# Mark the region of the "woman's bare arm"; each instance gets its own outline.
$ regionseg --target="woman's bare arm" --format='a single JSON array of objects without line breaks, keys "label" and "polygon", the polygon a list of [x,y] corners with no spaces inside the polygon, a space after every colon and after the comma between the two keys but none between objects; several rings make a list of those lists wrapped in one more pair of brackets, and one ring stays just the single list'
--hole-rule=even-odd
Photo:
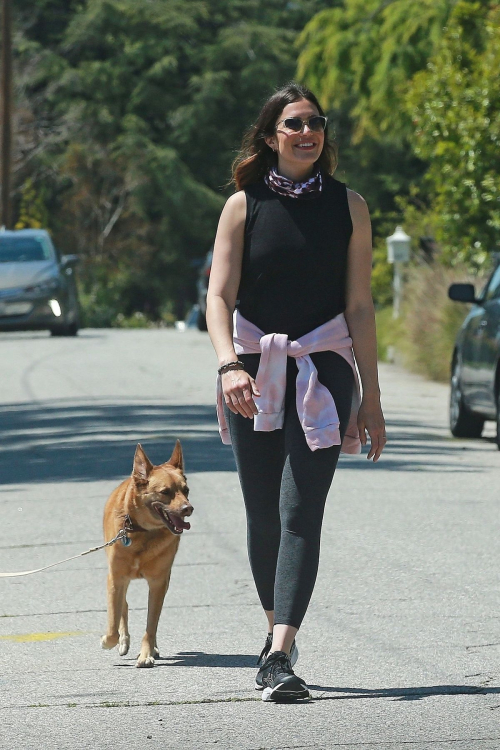
[{"label": "woman's bare arm", "polygon": [[[229,198],[221,214],[215,241],[207,298],[207,328],[220,365],[237,360],[232,338],[232,317],[234,310],[240,281],[244,241],[244,231],[246,215],[246,196],[244,191],[239,191]],[[253,379],[243,370],[231,370],[222,375],[222,386],[226,403],[231,411],[251,418],[258,412],[252,397],[260,395]]]},{"label": "woman's bare arm", "polygon": [[363,390],[363,398],[358,417],[358,423],[362,444],[366,443],[365,428],[371,437],[371,447],[368,457],[377,461],[384,446],[385,425],[380,405],[380,390],[378,381],[376,331],[374,307],[371,292],[372,245],[371,223],[367,206],[363,198],[353,191],[348,190],[348,197],[353,226],[353,230],[348,251],[346,290],[346,305],[345,316],[353,343],[353,348],[361,379]]},{"label": "woman's bare arm", "polygon": [[243,254],[244,230],[246,215],[246,196],[242,190],[229,197],[220,216],[214,247],[207,298],[207,326],[211,340],[221,365],[237,359],[232,342],[232,318],[241,276],[241,267]]}]

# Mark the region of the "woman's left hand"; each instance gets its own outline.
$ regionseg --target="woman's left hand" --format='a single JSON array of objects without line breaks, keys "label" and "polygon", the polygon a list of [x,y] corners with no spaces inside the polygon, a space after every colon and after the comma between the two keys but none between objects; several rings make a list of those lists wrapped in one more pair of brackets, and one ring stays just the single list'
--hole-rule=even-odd
[{"label": "woman's left hand", "polygon": [[362,445],[366,445],[367,441],[366,431],[367,431],[371,441],[370,451],[367,456],[367,460],[373,458],[374,463],[378,460],[386,444],[387,440],[385,428],[385,422],[381,407],[379,397],[365,397],[364,395],[358,413],[357,424]]}]

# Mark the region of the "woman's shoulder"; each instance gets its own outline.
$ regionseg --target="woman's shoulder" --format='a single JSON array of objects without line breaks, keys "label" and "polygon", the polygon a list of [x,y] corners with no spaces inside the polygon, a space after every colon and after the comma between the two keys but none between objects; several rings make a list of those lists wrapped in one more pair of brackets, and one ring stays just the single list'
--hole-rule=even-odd
[{"label": "woman's shoulder", "polygon": [[246,211],[247,207],[246,202],[246,197],[244,191],[240,190],[233,194],[227,199],[221,214],[221,221],[229,226],[236,226],[241,223],[244,223],[246,219]]},{"label": "woman's shoulder", "polygon": [[246,203],[246,197],[245,192],[242,188],[242,190],[238,190],[229,197],[226,202],[225,206],[229,208],[235,209],[240,208]]},{"label": "woman's shoulder", "polygon": [[350,208],[361,208],[366,207],[366,202],[360,194],[348,187],[346,183],[336,178],[329,174],[322,173],[322,176],[325,183],[332,188],[342,192],[347,195]]},{"label": "woman's shoulder", "polygon": [[367,204],[365,200],[360,194],[353,190],[347,187],[347,197],[351,213],[355,215],[365,215],[368,213],[368,209]]},{"label": "woman's shoulder", "polygon": [[370,217],[368,207],[366,201],[360,194],[353,190],[347,188],[347,200],[352,223],[354,229],[370,226]]},{"label": "woman's shoulder", "polygon": [[270,192],[263,179],[261,181],[249,184],[232,194],[227,200],[223,210],[224,217],[230,217],[231,222],[245,222],[248,216],[252,216],[260,202],[269,197],[268,193]]},{"label": "woman's shoulder", "polygon": [[343,195],[345,200],[347,200],[347,204],[352,222],[357,225],[360,222],[369,220],[369,213],[367,204],[364,198],[357,192],[347,187],[347,184],[337,179],[331,175],[323,175],[326,184],[331,190]]},{"label": "woman's shoulder", "polygon": [[263,179],[259,181],[244,186],[231,195],[227,200],[225,206],[229,209],[236,209],[244,207],[247,201],[247,197],[256,199],[260,198],[268,192],[268,189]]},{"label": "woman's shoulder", "polygon": [[341,192],[346,195],[351,213],[366,213],[368,210],[365,199],[357,192],[348,187],[346,183],[337,179],[331,175],[328,174],[323,176],[324,181],[330,188]]}]

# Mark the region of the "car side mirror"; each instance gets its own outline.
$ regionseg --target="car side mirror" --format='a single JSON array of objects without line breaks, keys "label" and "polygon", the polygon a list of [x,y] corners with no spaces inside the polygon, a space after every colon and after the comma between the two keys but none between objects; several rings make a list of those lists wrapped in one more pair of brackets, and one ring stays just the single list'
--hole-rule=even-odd
[{"label": "car side mirror", "polygon": [[70,254],[68,255],[63,255],[61,258],[61,268],[64,269],[74,266],[80,263],[80,257],[75,254]]},{"label": "car side mirror", "polygon": [[448,291],[448,295],[451,300],[467,303],[477,303],[478,301],[475,296],[475,289],[473,284],[463,283],[455,283],[450,285]]}]

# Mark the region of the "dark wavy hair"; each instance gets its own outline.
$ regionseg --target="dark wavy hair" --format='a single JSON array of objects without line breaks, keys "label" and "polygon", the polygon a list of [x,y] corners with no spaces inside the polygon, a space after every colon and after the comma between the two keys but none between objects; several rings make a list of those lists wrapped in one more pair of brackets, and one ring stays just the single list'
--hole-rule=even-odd
[{"label": "dark wavy hair", "polygon": [[[265,143],[265,138],[274,134],[277,121],[285,106],[291,103],[305,99],[311,102],[318,110],[319,114],[324,116],[324,112],[314,93],[305,87],[292,81],[278,90],[265,102],[257,120],[245,135],[243,139],[241,149],[232,166],[232,178],[230,182],[239,190],[262,179],[270,168],[277,165],[278,159],[277,154]],[[328,140],[328,124],[326,125],[324,147],[316,163],[323,173],[333,174],[338,164],[336,146]]]}]

